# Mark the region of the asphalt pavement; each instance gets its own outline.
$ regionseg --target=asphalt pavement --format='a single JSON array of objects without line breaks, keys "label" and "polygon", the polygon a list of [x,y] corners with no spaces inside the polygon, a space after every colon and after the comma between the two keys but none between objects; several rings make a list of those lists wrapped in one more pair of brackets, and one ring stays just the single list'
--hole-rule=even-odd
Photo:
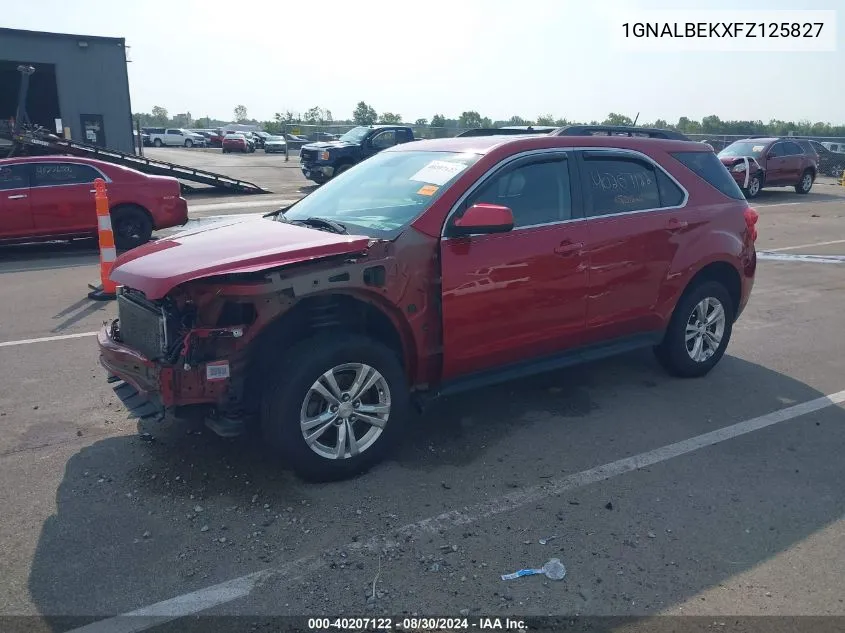
[{"label": "asphalt pavement", "polygon": [[[317,486],[300,482],[253,437],[223,440],[192,423],[137,426],[105,383],[92,332],[115,314],[114,304],[87,301],[87,283],[97,277],[96,250],[83,243],[0,249],[0,573],[0,616],[41,615],[40,630],[59,632],[136,610],[161,620],[106,620],[83,631],[138,630],[178,615],[247,615],[246,623],[271,615],[542,615],[845,615],[841,571],[845,566],[845,464],[845,341],[841,335],[845,302],[845,252],[845,188],[820,182],[807,197],[785,190],[765,191],[754,203],[760,213],[758,279],[723,362],[705,379],[680,380],[667,377],[648,353],[637,353],[442,400],[416,419],[409,438],[389,462],[352,481]],[[250,199],[191,200],[191,216],[196,218],[265,211],[265,206],[237,206]],[[556,556],[568,570],[562,581],[533,576],[503,582],[500,575],[544,563]],[[767,255],[828,255],[824,263]],[[183,620],[158,630],[187,630],[191,622]]]}]

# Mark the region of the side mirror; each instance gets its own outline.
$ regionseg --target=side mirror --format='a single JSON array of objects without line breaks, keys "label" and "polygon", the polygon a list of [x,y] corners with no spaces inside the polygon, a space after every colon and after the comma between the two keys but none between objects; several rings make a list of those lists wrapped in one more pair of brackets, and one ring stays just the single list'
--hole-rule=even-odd
[{"label": "side mirror", "polygon": [[453,222],[450,232],[452,236],[464,236],[474,234],[483,234],[502,233],[511,231],[515,225],[511,208],[499,205],[483,203],[479,203],[468,208],[462,215]]}]

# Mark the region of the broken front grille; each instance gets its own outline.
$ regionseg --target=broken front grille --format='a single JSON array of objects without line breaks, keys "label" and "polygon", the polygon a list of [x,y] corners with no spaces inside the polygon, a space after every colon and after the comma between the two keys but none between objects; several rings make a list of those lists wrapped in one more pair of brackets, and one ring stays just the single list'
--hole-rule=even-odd
[{"label": "broken front grille", "polygon": [[165,321],[161,309],[146,300],[135,297],[131,294],[119,294],[117,298],[119,325],[119,333],[121,342],[142,354],[150,360],[156,360],[163,356],[166,352],[168,341]]},{"label": "broken front grille", "polygon": [[300,152],[300,157],[302,162],[312,162],[316,161],[317,152],[315,150],[311,150],[302,149]]}]

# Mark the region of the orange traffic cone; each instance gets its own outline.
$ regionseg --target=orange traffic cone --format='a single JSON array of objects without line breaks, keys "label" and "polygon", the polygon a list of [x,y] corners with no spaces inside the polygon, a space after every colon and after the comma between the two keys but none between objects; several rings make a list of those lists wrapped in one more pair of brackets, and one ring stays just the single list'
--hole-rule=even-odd
[{"label": "orange traffic cone", "polygon": [[97,214],[100,261],[100,273],[101,281],[100,285],[89,285],[93,290],[87,295],[91,300],[111,300],[116,298],[117,284],[109,278],[110,273],[116,258],[116,251],[109,209],[108,197],[104,180],[100,178],[94,180],[96,213]]}]

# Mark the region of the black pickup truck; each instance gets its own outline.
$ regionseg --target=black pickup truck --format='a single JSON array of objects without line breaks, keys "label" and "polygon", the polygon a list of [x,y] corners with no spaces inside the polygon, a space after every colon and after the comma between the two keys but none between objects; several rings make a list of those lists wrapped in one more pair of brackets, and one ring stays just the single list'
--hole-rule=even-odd
[{"label": "black pickup truck", "polygon": [[411,127],[391,125],[356,126],[335,141],[310,143],[303,146],[300,151],[300,165],[303,175],[308,179],[318,184],[322,184],[356,164],[381,151],[398,144],[415,141]]}]

